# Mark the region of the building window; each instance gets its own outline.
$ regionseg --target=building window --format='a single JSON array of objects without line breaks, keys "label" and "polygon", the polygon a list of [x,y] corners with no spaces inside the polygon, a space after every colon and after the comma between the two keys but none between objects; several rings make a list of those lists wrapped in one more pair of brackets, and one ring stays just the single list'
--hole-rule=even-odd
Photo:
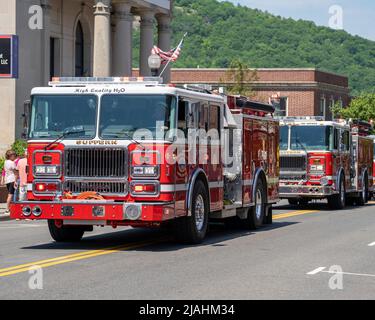
[{"label": "building window", "polygon": [[332,110],[335,104],[335,101],[333,95],[330,99],[330,101],[328,110],[327,110],[325,115],[325,119],[329,121],[332,120],[333,117]]},{"label": "building window", "polygon": [[50,78],[54,77],[59,76],[60,72],[60,39],[51,37],[50,40]]},{"label": "building window", "polygon": [[275,116],[284,117],[288,115],[288,98],[286,97],[282,97],[275,99],[271,99],[271,104],[274,106],[275,110]]},{"label": "building window", "polygon": [[340,108],[343,108],[343,101],[341,96],[338,101]]},{"label": "building window", "polygon": [[85,71],[84,68],[84,35],[82,26],[81,22],[78,22],[76,29],[75,53],[75,76],[80,77],[84,76]]},{"label": "building window", "polygon": [[320,103],[319,116],[323,116],[323,117],[325,116],[326,108],[326,100],[324,96],[322,96],[320,100]]}]

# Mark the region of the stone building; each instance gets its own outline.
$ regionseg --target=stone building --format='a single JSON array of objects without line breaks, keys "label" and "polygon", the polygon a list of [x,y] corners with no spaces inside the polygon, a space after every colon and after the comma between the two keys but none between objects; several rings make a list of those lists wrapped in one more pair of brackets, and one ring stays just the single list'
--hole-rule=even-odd
[{"label": "stone building", "polygon": [[[140,34],[140,69],[142,75],[149,75],[148,58],[154,44],[165,50],[170,50],[171,34],[170,27],[172,1],[166,0],[125,0],[0,0],[0,35],[17,35],[19,39],[19,79],[0,79],[0,153],[3,153],[16,138],[21,136],[23,129],[22,122],[23,102],[28,99],[31,88],[38,86],[45,86],[53,76],[127,76],[132,74],[132,55],[133,47],[132,43],[133,21],[139,22]],[[154,43],[154,28],[158,30],[157,43]],[[169,76],[168,71],[166,75],[167,81]]]},{"label": "stone building", "polygon": [[[332,119],[331,108],[334,104],[338,103],[346,107],[350,101],[350,93],[348,79],[347,77],[314,69],[257,69],[257,81],[251,82],[251,86],[256,94],[254,98],[264,102],[270,102],[273,100],[278,100],[279,114],[283,116],[322,116],[328,119]],[[227,69],[172,69],[172,82],[176,84],[181,84],[185,83],[194,84],[209,84],[213,86],[223,86],[225,82]]]}]

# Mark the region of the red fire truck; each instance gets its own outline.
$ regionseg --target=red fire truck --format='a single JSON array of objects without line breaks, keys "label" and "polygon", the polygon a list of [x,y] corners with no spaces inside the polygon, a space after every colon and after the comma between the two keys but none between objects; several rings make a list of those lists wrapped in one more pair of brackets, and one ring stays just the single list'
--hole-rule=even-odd
[{"label": "red fire truck", "polygon": [[313,199],[327,199],[330,207],[334,209],[342,209],[347,204],[363,205],[368,202],[370,195],[373,191],[373,142],[368,136],[371,128],[370,124],[359,121],[326,121],[318,117],[285,118],[281,121],[280,166],[280,197],[289,200],[290,204],[306,204]]},{"label": "red fire truck", "polygon": [[374,185],[372,195],[373,198],[375,198],[375,177],[374,179],[375,175],[375,135],[373,135],[369,137],[372,138],[374,143],[374,150],[373,165],[373,171]]},{"label": "red fire truck", "polygon": [[197,88],[178,88],[171,85],[162,85],[159,78],[56,78],[46,87],[33,89],[31,103],[24,105],[28,111],[28,188],[27,199],[18,200],[11,206],[11,218],[16,219],[47,220],[52,238],[56,241],[80,241],[85,231],[92,231],[94,226],[111,226],[156,227],[168,223],[173,224],[177,238],[183,242],[200,243],[206,235],[209,219],[237,219],[244,227],[255,228],[272,222],[272,205],[279,200],[278,189],[279,168],[278,164],[279,122],[272,117],[274,107],[250,101],[246,98],[213,94]]}]

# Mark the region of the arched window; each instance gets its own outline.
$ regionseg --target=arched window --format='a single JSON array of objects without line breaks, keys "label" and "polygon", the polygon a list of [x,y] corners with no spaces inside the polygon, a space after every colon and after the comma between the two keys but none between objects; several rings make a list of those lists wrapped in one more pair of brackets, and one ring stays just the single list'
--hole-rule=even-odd
[{"label": "arched window", "polygon": [[75,52],[75,76],[80,77],[84,76],[85,71],[84,68],[84,35],[82,26],[81,22],[78,22],[76,29],[76,33]]}]

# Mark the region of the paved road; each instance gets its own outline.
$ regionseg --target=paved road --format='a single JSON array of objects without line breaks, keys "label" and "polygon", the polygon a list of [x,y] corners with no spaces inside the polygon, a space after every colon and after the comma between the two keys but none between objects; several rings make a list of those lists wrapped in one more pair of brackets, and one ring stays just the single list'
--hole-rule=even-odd
[{"label": "paved road", "polygon": [[[80,244],[57,244],[52,242],[45,223],[6,221],[0,222],[0,299],[196,299],[375,299],[375,202],[361,208],[351,207],[341,211],[329,211],[323,203],[312,204],[302,210],[282,203],[274,212],[275,221],[273,225],[256,232],[248,232],[237,230],[226,230],[223,226],[214,225],[206,242],[199,246],[182,246],[171,241],[164,233],[157,230],[131,229],[100,229],[88,234]],[[30,279],[29,268],[35,264],[43,267],[43,290],[33,290],[29,288]],[[329,283],[340,287],[342,277],[343,290],[331,290]],[[329,268],[338,265],[343,273],[333,273],[341,270]]]}]

